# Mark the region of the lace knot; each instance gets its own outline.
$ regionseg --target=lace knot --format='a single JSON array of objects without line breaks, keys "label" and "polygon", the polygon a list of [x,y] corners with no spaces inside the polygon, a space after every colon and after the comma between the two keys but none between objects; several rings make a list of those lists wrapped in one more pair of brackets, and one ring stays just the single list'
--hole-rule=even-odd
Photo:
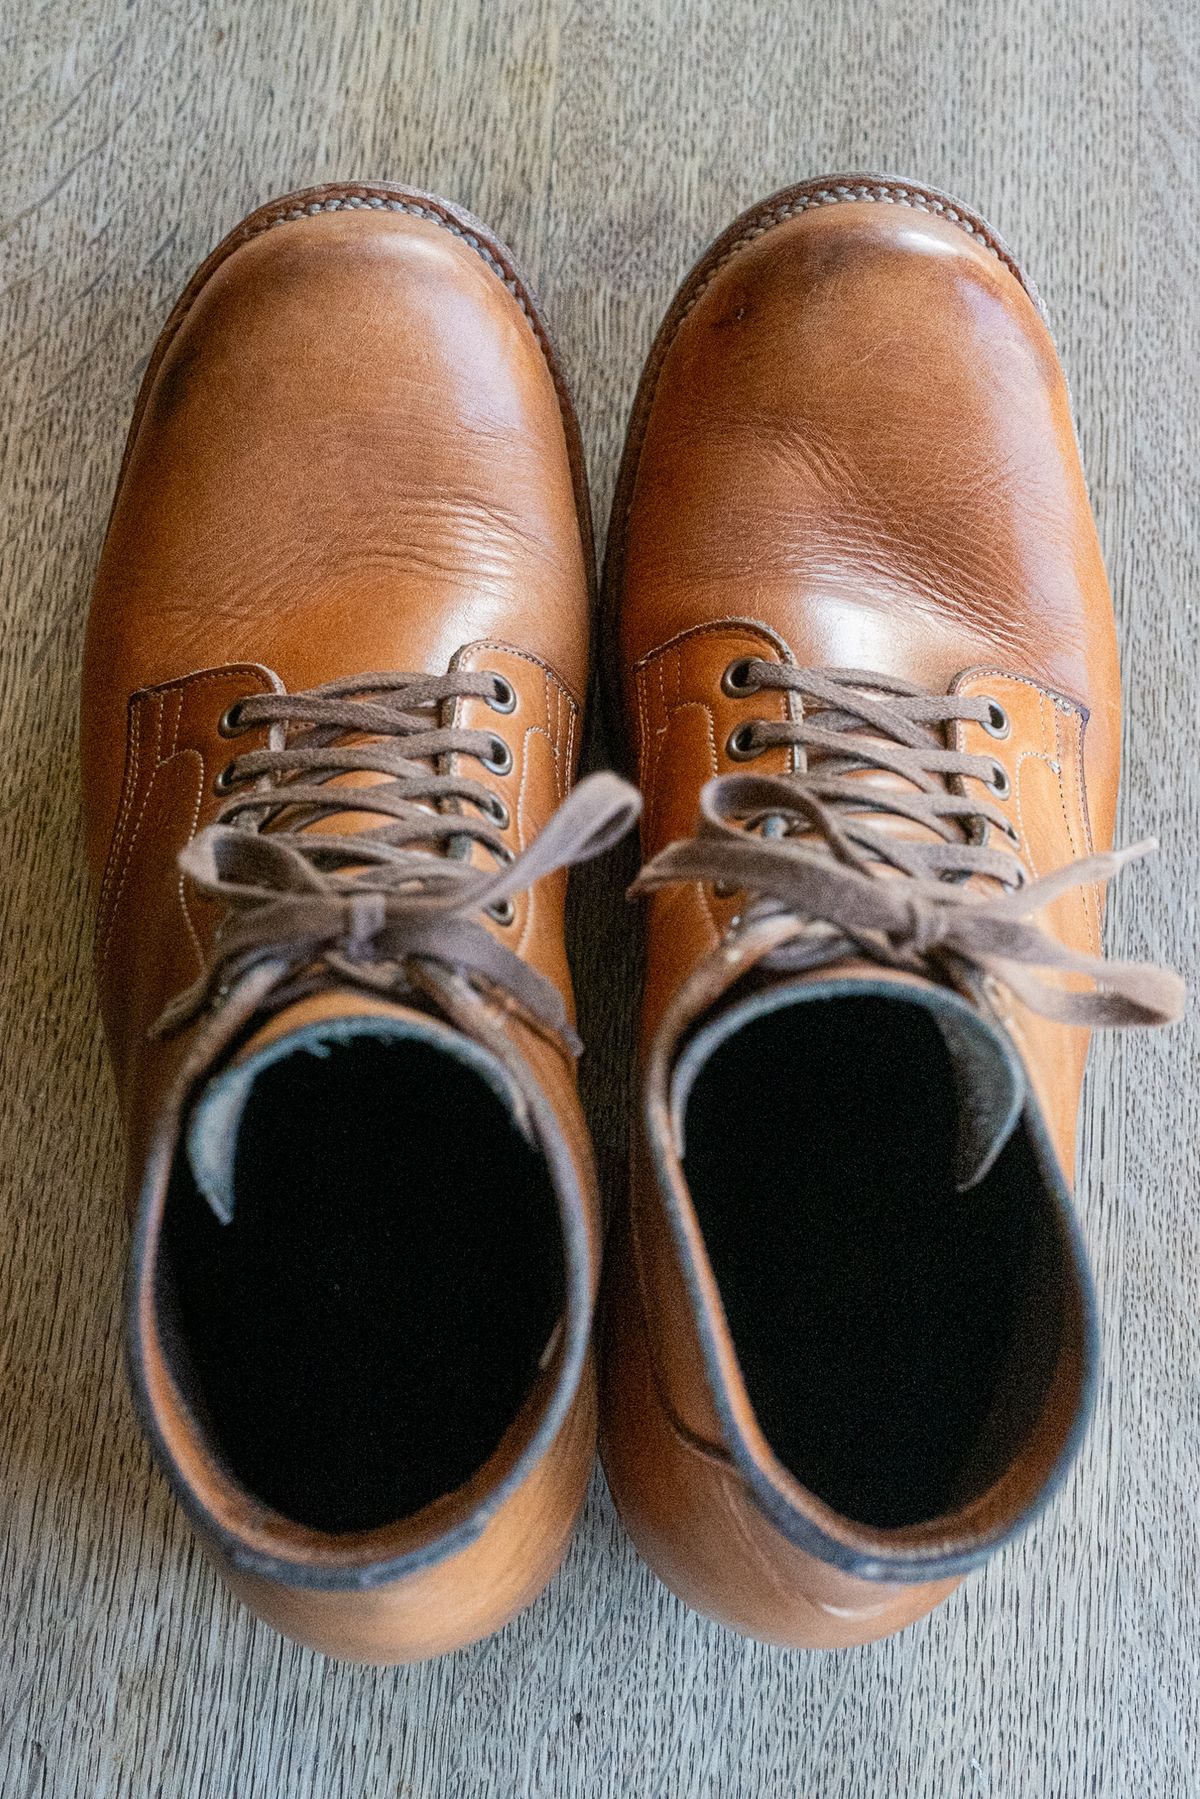
[{"label": "lace knot", "polygon": [[[1034,923],[1032,917],[1069,889],[1106,881],[1157,846],[1150,841],[1116,853],[1089,855],[1030,882],[1013,850],[988,846],[991,832],[1012,833],[991,799],[967,797],[964,778],[995,785],[992,761],[946,748],[945,727],[959,719],[984,717],[990,702],[973,696],[934,694],[863,671],[798,668],[755,661],[753,690],[771,686],[811,702],[803,717],[757,723],[763,746],[788,743],[804,753],[804,769],[779,775],[731,774],[712,778],[702,790],[695,835],[669,844],[642,869],[634,893],[697,881],[749,895],[741,919],[793,919],[797,941],[816,925],[829,927],[823,959],[836,961],[850,945],[883,964],[946,978],[948,961],[967,982],[1000,981],[1030,1010],[1060,1022],[1087,1026],[1171,1023],[1181,1015],[1185,991],[1177,975],[1145,964],[1112,961],[1075,951]],[[789,939],[776,929],[764,935],[763,955],[771,967],[789,965]],[[753,828],[768,816],[783,822],[773,833]]]}]

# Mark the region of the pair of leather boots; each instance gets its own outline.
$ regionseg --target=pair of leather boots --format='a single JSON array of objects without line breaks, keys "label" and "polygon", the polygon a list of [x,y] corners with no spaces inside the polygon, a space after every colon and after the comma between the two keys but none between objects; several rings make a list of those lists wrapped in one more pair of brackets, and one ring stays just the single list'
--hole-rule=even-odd
[{"label": "pair of leather boots", "polygon": [[[180,1502],[235,1593],[279,1630],[330,1653],[386,1662],[433,1655],[491,1632],[537,1595],[564,1553],[600,1440],[610,1488],[636,1546],[686,1602],[759,1638],[806,1647],[860,1643],[913,1621],[1032,1518],[1068,1468],[1087,1416],[1097,1363],[1092,1290],[1069,1190],[1089,1025],[1167,1021],[1182,1003],[1173,976],[1099,958],[1121,728],[1112,610],[1060,370],[1033,290],[1000,240],[971,212],[920,186],[852,177],[795,187],[741,217],[695,267],[664,320],[639,387],[610,527],[600,625],[603,677],[637,786],[604,772],[574,785],[590,666],[594,556],[579,428],[540,313],[505,247],[456,206],[395,186],[325,186],[258,210],[215,250],[176,305],[145,374],[95,589],[82,694],[86,840],[98,896],[98,985],[129,1143],[129,1358],[139,1415]],[[634,1171],[606,1254],[602,1332],[592,1349],[602,1218],[583,1112],[563,924],[567,867],[614,843],[642,810],[645,974]]]}]

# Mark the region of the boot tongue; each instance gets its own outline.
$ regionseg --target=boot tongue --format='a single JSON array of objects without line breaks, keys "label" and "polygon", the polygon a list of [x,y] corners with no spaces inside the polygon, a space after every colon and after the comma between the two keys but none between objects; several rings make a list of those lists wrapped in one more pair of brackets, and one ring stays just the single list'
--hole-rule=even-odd
[{"label": "boot tongue", "polygon": [[528,1109],[510,1076],[496,1057],[459,1030],[420,1009],[345,988],[325,991],[288,1004],[261,1026],[230,1061],[216,1071],[200,1091],[185,1126],[185,1147],[193,1178],[215,1216],[227,1225],[234,1217],[237,1149],[242,1119],[258,1081],[268,1069],[296,1054],[327,1057],[339,1046],[363,1039],[424,1041],[433,1050],[468,1062],[500,1097],[527,1135]]},{"label": "boot tongue", "polygon": [[[954,1176],[958,1191],[967,1191],[986,1177],[1011,1135],[1024,1106],[1027,1088],[1023,1068],[1006,1034],[953,991],[913,975],[859,963],[808,973],[738,997],[711,1013],[687,1041],[676,1062],[671,1079],[671,1119],[680,1155],[684,1150],[684,1122],[689,1095],[699,1073],[716,1049],[752,1020],[778,1010],[868,997],[920,1006],[932,1014],[945,1048],[955,1089],[957,1123]],[[921,1119],[913,1119],[915,1131],[922,1129]]]}]

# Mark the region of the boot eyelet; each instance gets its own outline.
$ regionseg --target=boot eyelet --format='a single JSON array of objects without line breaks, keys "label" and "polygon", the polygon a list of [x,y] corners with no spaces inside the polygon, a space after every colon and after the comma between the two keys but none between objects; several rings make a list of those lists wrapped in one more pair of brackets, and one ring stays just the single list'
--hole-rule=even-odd
[{"label": "boot eyelet", "polygon": [[983,729],[993,738],[1001,740],[1007,738],[1011,731],[1011,721],[1004,707],[990,697],[986,702],[988,709],[988,715],[982,722]]},{"label": "boot eyelet", "polygon": [[221,715],[217,727],[220,736],[227,739],[239,736],[251,727],[240,717],[243,701],[239,699],[232,702]]},{"label": "boot eyelet", "polygon": [[495,692],[486,702],[491,709],[502,714],[510,714],[515,711],[517,702],[516,692],[511,683],[498,674],[492,674],[495,685]]},{"label": "boot eyelet", "polygon": [[507,775],[513,769],[513,756],[509,745],[500,736],[493,736],[490,741],[489,753],[481,758],[482,766],[497,775]]},{"label": "boot eyelet", "polygon": [[730,733],[726,743],[726,753],[733,761],[749,761],[760,755],[765,747],[756,742],[754,723],[744,723]]},{"label": "boot eyelet", "polygon": [[235,787],[243,782],[245,777],[235,772],[235,762],[230,762],[223,766],[213,781],[213,793],[220,797],[228,795]]},{"label": "boot eyelet", "polygon": [[489,794],[487,800],[482,804],[482,809],[485,813],[496,825],[502,831],[508,829],[511,822],[511,816],[508,806],[498,796]]},{"label": "boot eyelet", "polygon": [[992,793],[999,799],[1006,799],[1011,794],[1011,783],[1007,771],[998,761],[993,763],[993,770],[991,778],[986,784]]},{"label": "boot eyelet", "polygon": [[721,684],[722,691],[728,696],[737,698],[744,697],[759,690],[760,684],[751,674],[754,658],[739,658],[729,664],[722,675]]},{"label": "boot eyelet", "polygon": [[507,898],[487,907],[487,912],[494,920],[503,926],[511,926],[515,919],[515,906],[511,898]]}]

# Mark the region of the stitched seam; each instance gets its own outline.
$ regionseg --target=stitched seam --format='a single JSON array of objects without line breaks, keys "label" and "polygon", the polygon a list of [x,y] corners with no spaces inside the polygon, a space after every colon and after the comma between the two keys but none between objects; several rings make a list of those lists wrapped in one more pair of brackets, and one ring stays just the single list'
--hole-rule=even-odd
[{"label": "stitched seam", "polygon": [[790,665],[795,666],[795,658],[786,641],[762,622],[740,617],[729,617],[686,628],[643,655],[634,666],[636,674],[647,668],[655,659],[693,639],[705,636],[722,636],[753,635],[771,644]]},{"label": "stitched seam", "polygon": [[[126,843],[121,843],[121,834],[132,806],[138,783],[127,775],[128,786],[112,839],[106,871],[97,908],[98,917],[96,974],[98,980],[106,968],[120,895],[125,883],[137,833]],[[178,709],[172,747],[173,754],[186,691],[241,675],[262,677],[261,666],[250,664],[233,664],[225,668],[193,674],[137,692],[130,699],[130,750],[136,775],[140,780],[141,715],[146,703],[154,699],[161,740],[161,719],[166,698],[178,695]],[[106,916],[105,900],[114,880],[118,863],[121,867],[120,884]],[[156,739],[154,768],[151,777],[170,759],[159,754],[161,744]],[[148,788],[139,815],[138,830],[149,793]],[[269,683],[260,690],[270,691]]]},{"label": "stitched seam", "polygon": [[[717,619],[706,624],[694,624],[651,651],[633,666],[639,712],[639,787],[650,796],[646,814],[646,837],[653,845],[658,796],[658,751],[675,715],[697,705],[709,714],[709,743],[712,749],[712,774],[721,774],[712,707],[704,700],[681,700],[684,689],[684,645],[702,637],[758,637],[795,667],[791,649],[770,627],[745,619]],[[651,662],[658,663],[658,690],[662,696],[662,722],[653,733],[653,775],[649,775],[649,713],[644,701],[644,675],[648,681]],[[662,665],[671,652],[675,657],[675,706],[668,702]],[[723,931],[716,921],[710,900],[705,895],[705,905],[719,942]],[[789,696],[785,696],[780,718],[790,717]]]},{"label": "stitched seam", "polygon": [[400,199],[366,187],[298,207],[284,207],[261,217],[229,240],[231,249],[279,225],[342,210],[381,210],[428,220],[440,226],[474,250],[514,296],[542,348],[549,348],[520,278],[512,267],[493,253],[480,237],[435,205]]},{"label": "stitched seam", "polygon": [[577,708],[562,689],[566,706],[567,720],[567,736],[564,775],[564,790],[574,780],[574,749],[577,714]]},{"label": "stitched seam", "polygon": [[1029,760],[1042,761],[1059,780],[1061,789],[1061,764],[1042,751],[1020,751],[1014,769],[1013,782],[1018,822],[1027,861],[1031,875],[1036,879],[1043,872],[1036,864],[1029,835],[1025,824],[1021,801],[1021,777],[1023,765]]},{"label": "stitched seam", "polygon": [[98,955],[97,978],[102,978],[105,973],[114,935],[114,930],[120,903],[149,801],[159,774],[169,764],[161,762],[155,764],[145,790],[135,826],[128,843],[120,882],[113,897],[111,913],[103,946]]},{"label": "stitched seam", "polygon": [[[719,757],[715,736],[715,722],[711,706],[700,699],[684,701],[670,710],[663,725],[656,734],[656,740],[661,740],[669,728],[671,722],[684,711],[696,709],[702,711],[705,716],[711,754],[712,772],[715,776],[719,770]],[[724,938],[724,931],[717,921],[706,883],[697,881],[693,885],[710,922],[718,942]],[[653,842],[653,822],[657,807],[658,791],[656,779],[651,791],[651,804],[648,822],[648,835]]]},{"label": "stitched seam", "polygon": [[680,326],[727,263],[744,249],[771,230],[811,209],[852,201],[869,201],[900,205],[941,217],[956,225],[983,247],[1015,276],[1024,290],[1024,278],[1014,258],[1004,253],[992,237],[969,220],[954,206],[899,186],[865,183],[818,190],[801,196],[769,212],[757,215],[754,223],[706,270],[705,277],[680,313],[678,321]]},{"label": "stitched seam", "polygon": [[[183,758],[195,757],[199,765],[200,775],[192,817],[186,841],[190,843],[194,838],[203,802],[207,775],[205,758],[201,752],[193,747],[180,752]],[[200,969],[204,969],[205,961],[203,948],[189,908],[185,893],[185,876],[181,870],[178,882],[178,893],[181,908],[188,931],[195,948]],[[182,709],[182,695],[179,708]]]},{"label": "stitched seam", "polygon": [[104,939],[107,929],[107,905],[123,845],[123,835],[140,777],[140,743],[142,696],[134,694],[129,702],[129,743],[123,795],[113,835],[97,908],[99,936]]},{"label": "stitched seam", "polygon": [[534,654],[502,640],[477,640],[463,647],[456,660],[456,666],[478,669],[478,656],[492,650],[516,657],[536,668],[558,685],[571,705],[577,708],[581,707],[581,701],[570,686],[548,662]]},{"label": "stitched seam", "polygon": [[159,756],[163,702],[164,696],[161,691],[155,694],[155,731],[154,762],[132,832],[124,847],[120,880],[112,897],[111,908],[103,941],[97,953],[97,978],[102,977],[106,969],[121,897],[127,880],[133,854],[157,773],[163,764]]},{"label": "stitched seam", "polygon": [[[1076,787],[1078,814],[1082,827],[1085,853],[1091,855],[1094,851],[1094,843],[1090,825],[1090,817],[1086,794],[1086,776],[1084,754],[1085,721],[1082,713],[1076,713]],[[1096,954],[1101,955],[1103,947],[1103,901],[1099,882],[1094,882],[1090,888],[1094,903],[1095,928],[1094,945]]]},{"label": "stitched seam", "polygon": [[[1055,735],[1058,754],[1058,769],[1059,795],[1069,844],[1074,858],[1083,853],[1077,846],[1077,834],[1071,819],[1067,800],[1066,785],[1063,776],[1064,763],[1062,751],[1061,719],[1056,710],[1055,719]],[[1100,949],[1098,934],[1092,914],[1089,886],[1081,889],[1085,926],[1090,947],[1098,954]]]},{"label": "stitched seam", "polygon": [[684,1422],[676,1407],[667,1374],[652,1338],[648,1322],[658,1309],[651,1307],[649,1289],[651,1283],[637,1211],[635,1206],[631,1215],[630,1246],[637,1328],[640,1332],[650,1378],[651,1390],[670,1432],[691,1453],[707,1462],[729,1469],[732,1465],[728,1452],[718,1443],[712,1443]]},{"label": "stitched seam", "polygon": [[[529,726],[523,732],[521,750],[521,770],[515,812],[516,826],[519,851],[523,852],[526,846],[525,819],[525,805],[529,764],[528,750],[530,737],[535,733],[545,735],[540,726]],[[526,891],[520,897],[519,903],[522,909],[523,915],[517,947],[519,953],[524,951],[531,923],[531,895]]]},{"label": "stitched seam", "polygon": [[[276,226],[343,210],[386,211],[424,219],[441,227],[472,249],[498,278],[517,303],[545,359],[565,419],[573,417],[564,375],[558,370],[551,345],[529,293],[516,268],[492,251],[480,236],[439,206],[432,195],[423,201],[401,199],[365,185],[347,184],[340,194],[299,206],[283,204],[259,215],[233,231],[218,248],[223,262],[233,251]],[[175,329],[183,323],[182,314]]]},{"label": "stitched seam", "polygon": [[[650,737],[645,692],[645,670],[640,666],[634,670],[639,724],[638,740],[639,786],[645,791],[651,787],[647,779],[647,771],[650,747]],[[648,836],[650,821],[647,817],[646,825]],[[653,804],[653,796],[651,788],[651,807]]]}]

